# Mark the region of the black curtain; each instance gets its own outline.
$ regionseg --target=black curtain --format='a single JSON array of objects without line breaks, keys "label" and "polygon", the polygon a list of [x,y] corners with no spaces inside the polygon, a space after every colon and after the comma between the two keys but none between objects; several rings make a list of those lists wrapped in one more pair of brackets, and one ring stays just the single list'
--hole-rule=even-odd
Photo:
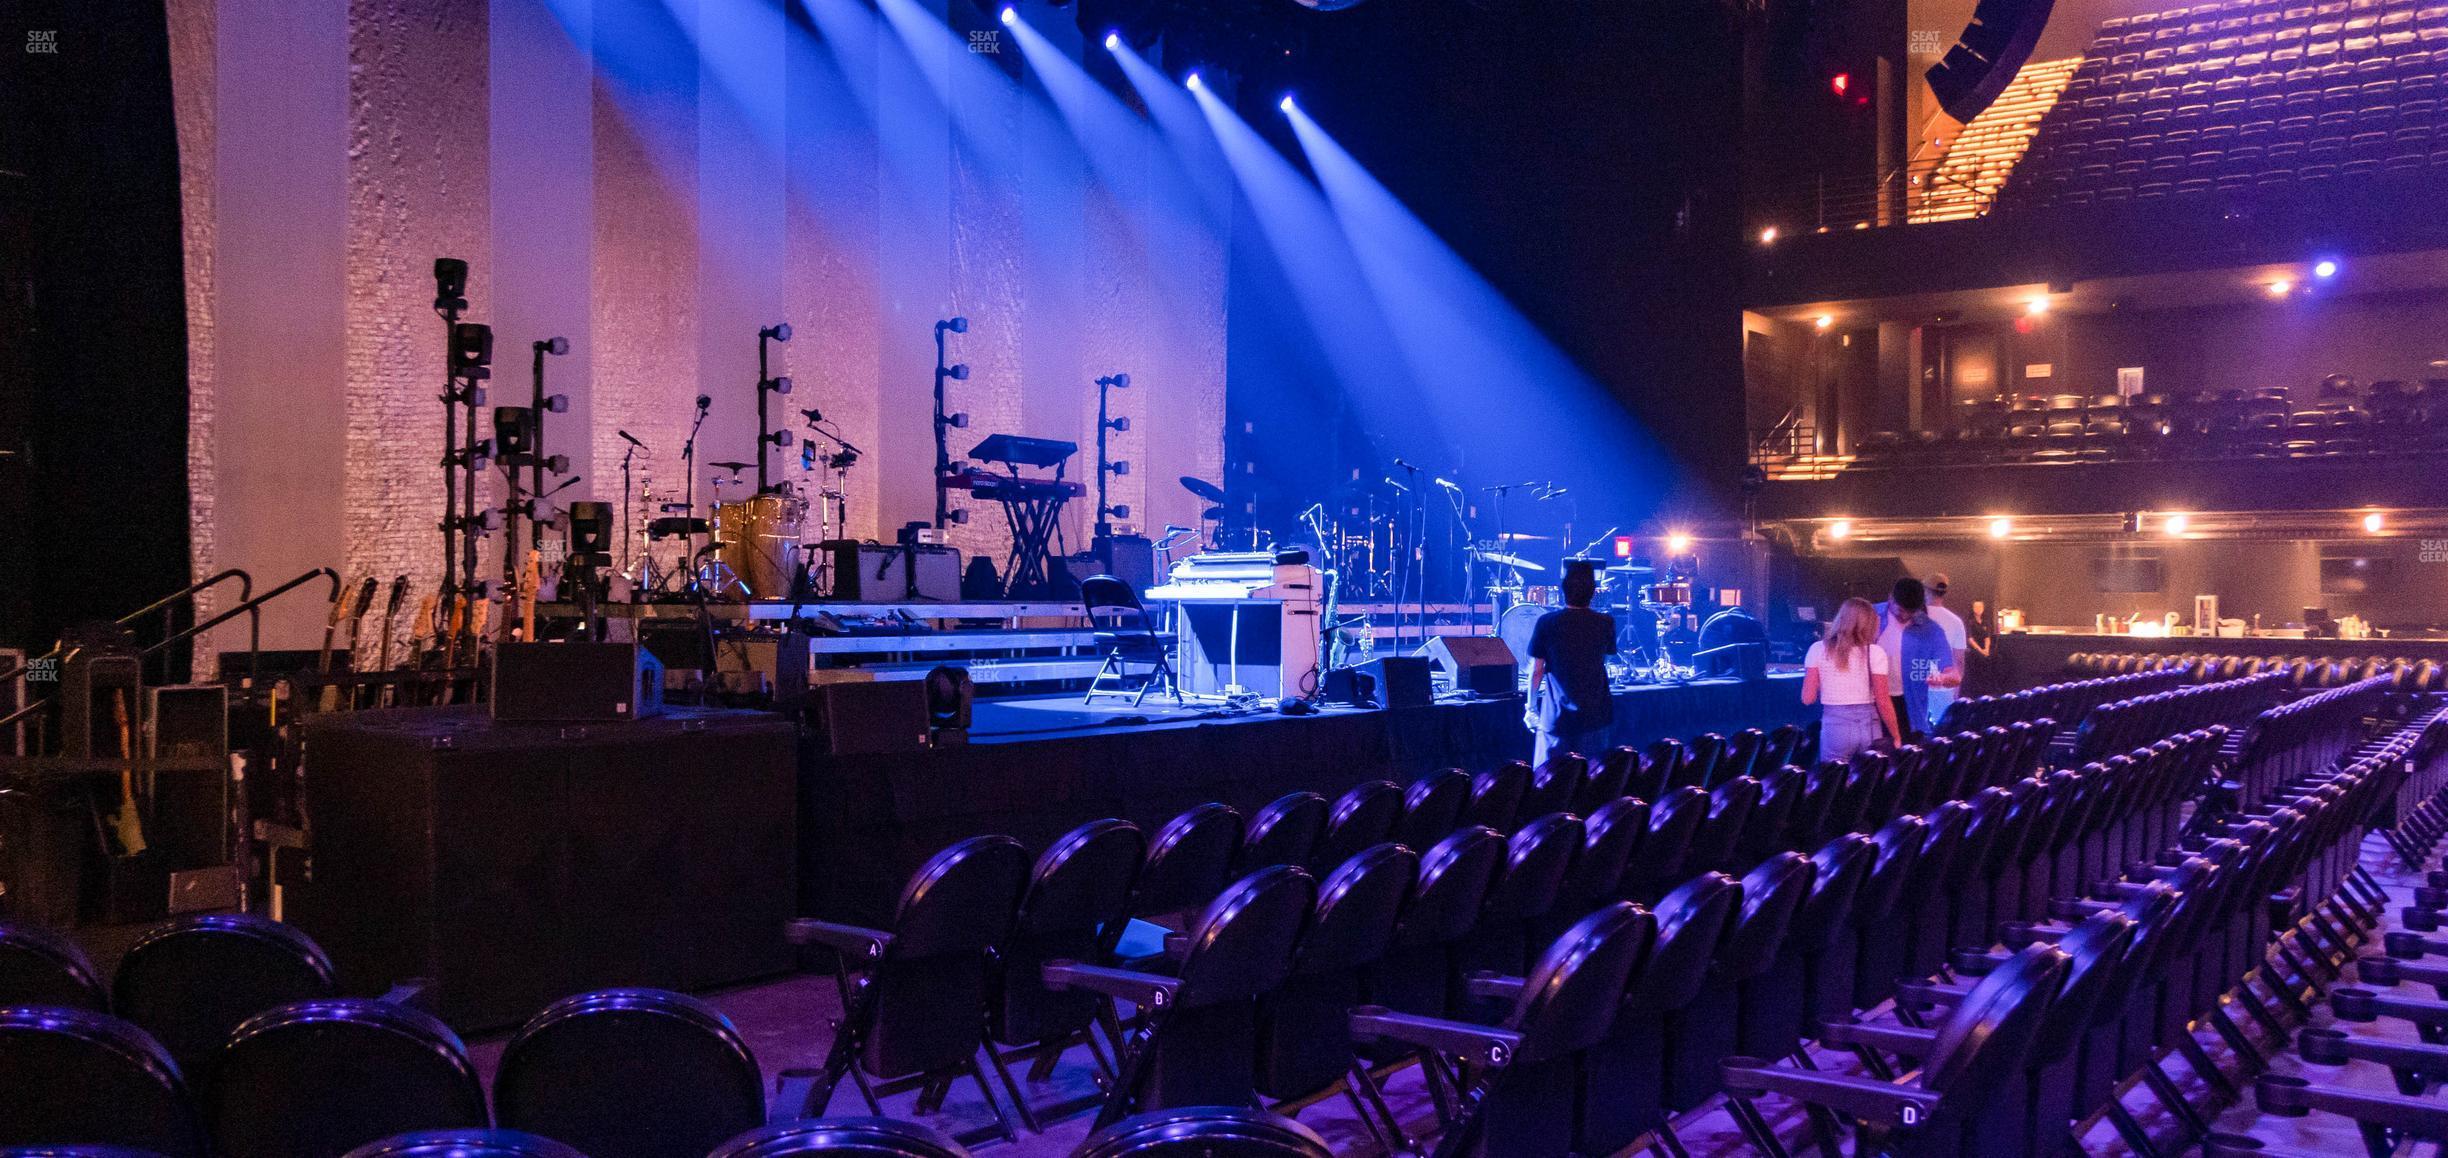
[{"label": "black curtain", "polygon": [[18,0],[0,26],[0,452],[0,644],[45,650],[69,624],[118,617],[188,582],[187,363],[178,161],[166,16],[162,0]]}]

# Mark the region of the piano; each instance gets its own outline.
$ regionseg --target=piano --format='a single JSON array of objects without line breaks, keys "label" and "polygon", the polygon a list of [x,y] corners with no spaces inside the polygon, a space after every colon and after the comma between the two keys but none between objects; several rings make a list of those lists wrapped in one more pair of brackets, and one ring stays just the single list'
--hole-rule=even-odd
[{"label": "piano", "polygon": [[1175,665],[1186,695],[1226,697],[1246,691],[1267,699],[1302,698],[1316,692],[1320,675],[1320,619],[1323,590],[1317,569],[1306,562],[1278,564],[1272,552],[1208,552],[1181,560],[1172,567],[1165,582],[1140,593],[1144,603],[1171,605],[1179,648]]}]

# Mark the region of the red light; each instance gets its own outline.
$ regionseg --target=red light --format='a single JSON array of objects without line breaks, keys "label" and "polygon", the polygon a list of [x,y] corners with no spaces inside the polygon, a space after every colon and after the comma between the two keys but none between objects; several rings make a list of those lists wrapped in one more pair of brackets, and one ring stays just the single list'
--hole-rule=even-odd
[{"label": "red light", "polygon": [[1830,85],[1832,92],[1840,98],[1848,94],[1850,80],[1849,73],[1838,73],[1831,76]]},{"label": "red light", "polygon": [[1613,552],[1615,557],[1619,559],[1628,559],[1632,556],[1633,544],[1633,537],[1626,535],[1616,535],[1613,540]]}]

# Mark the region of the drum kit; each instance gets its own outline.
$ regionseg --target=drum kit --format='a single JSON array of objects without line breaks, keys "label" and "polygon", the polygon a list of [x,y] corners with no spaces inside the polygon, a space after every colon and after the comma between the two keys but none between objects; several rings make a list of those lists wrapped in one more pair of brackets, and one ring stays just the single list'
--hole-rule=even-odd
[{"label": "drum kit", "polygon": [[[804,540],[810,502],[789,489],[788,482],[766,493],[726,499],[726,491],[753,489],[742,475],[754,463],[727,461],[708,464],[729,476],[714,479],[715,494],[709,517],[699,515],[688,501],[655,503],[651,487],[644,498],[653,514],[642,531],[643,548],[630,579],[642,591],[667,591],[678,585],[715,598],[776,598],[791,595],[810,556]],[[658,555],[658,545],[678,544],[681,566],[670,567],[662,561],[673,556],[668,550]]]}]

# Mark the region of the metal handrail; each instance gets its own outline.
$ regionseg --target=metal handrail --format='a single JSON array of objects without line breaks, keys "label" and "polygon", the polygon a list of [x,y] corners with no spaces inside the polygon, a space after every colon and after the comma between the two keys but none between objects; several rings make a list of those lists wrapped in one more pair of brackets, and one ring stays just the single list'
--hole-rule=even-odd
[{"label": "metal handrail", "polygon": [[[218,573],[115,619],[113,623],[118,626],[130,626],[137,620],[155,611],[164,611],[183,601],[191,606],[196,595],[233,577],[238,578],[240,585],[239,596],[242,603],[252,598],[252,577],[245,569],[233,567]],[[30,659],[15,668],[0,672],[0,682],[23,678],[35,662],[59,657],[64,651],[64,645],[55,645],[48,653]],[[251,646],[255,646],[260,634],[259,616],[251,632]],[[165,632],[171,630],[165,617]]]},{"label": "metal handrail", "polygon": [[[193,625],[137,652],[140,660],[242,615],[258,616],[262,607],[277,598],[320,577],[329,580],[329,601],[337,603],[343,579],[335,569],[317,566],[273,588],[262,595],[250,598],[209,619]],[[49,705],[57,697],[48,696],[28,703],[0,720],[0,727],[6,727]],[[260,647],[253,647],[250,656],[250,682],[260,676]]]}]

